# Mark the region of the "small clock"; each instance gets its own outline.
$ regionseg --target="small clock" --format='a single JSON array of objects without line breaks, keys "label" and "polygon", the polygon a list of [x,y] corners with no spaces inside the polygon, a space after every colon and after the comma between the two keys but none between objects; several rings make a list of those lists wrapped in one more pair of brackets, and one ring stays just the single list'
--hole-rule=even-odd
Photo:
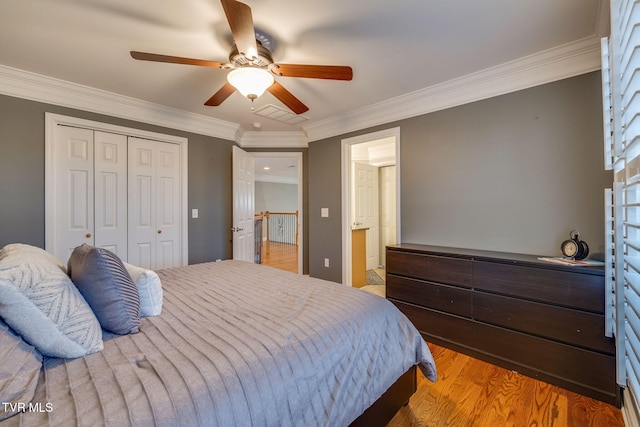
[{"label": "small clock", "polygon": [[573,229],[570,234],[570,239],[563,241],[561,245],[561,249],[562,253],[565,257],[574,259],[579,260],[586,258],[589,252],[589,248],[586,242],[579,240],[579,232]]}]

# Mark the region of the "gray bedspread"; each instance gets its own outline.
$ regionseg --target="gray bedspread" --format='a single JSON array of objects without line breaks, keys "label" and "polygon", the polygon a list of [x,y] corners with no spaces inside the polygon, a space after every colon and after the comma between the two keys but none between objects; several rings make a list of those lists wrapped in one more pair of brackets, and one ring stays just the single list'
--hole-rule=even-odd
[{"label": "gray bedspread", "polygon": [[141,333],[123,336],[106,334],[103,352],[72,360],[46,357],[33,403],[41,402],[41,410],[22,413],[4,421],[0,425],[51,426],[81,425],[140,426],[344,426],[349,424],[379,397],[406,370],[417,363],[427,378],[435,380],[435,366],[428,348],[415,328],[391,303],[375,295],[338,284],[239,261],[224,261],[158,271],[163,284],[164,306],[161,316],[142,319]]}]

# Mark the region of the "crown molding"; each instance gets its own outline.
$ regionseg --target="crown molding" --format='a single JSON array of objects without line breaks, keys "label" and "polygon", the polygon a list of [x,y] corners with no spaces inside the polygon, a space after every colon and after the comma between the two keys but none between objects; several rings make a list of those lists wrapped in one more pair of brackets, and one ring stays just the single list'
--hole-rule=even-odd
[{"label": "crown molding", "polygon": [[276,176],[272,176],[256,174],[255,179],[256,182],[264,182],[280,184],[298,184],[298,179],[295,177]]},{"label": "crown molding", "polygon": [[308,124],[303,127],[310,142],[315,141],[391,122],[421,115],[512,92],[598,70],[601,66],[600,53],[600,37],[592,36],[487,69],[374,104],[346,113]]},{"label": "crown molding", "polygon": [[161,126],[165,127],[224,139],[233,140],[239,125],[235,123],[225,121],[129,97],[18,69],[0,65],[0,94],[97,113]]},{"label": "crown molding", "polygon": [[[600,69],[600,37],[595,35],[445,82],[345,113],[307,124],[302,131],[281,132],[263,131],[246,131],[237,124],[69,82],[5,66],[0,64],[0,93],[11,96],[138,121],[233,141],[244,148],[294,148],[307,147],[309,142],[319,140],[480,100],[575,76]],[[602,13],[606,18],[606,9]]]},{"label": "crown molding", "polygon": [[239,128],[235,136],[235,142],[242,148],[301,148],[308,147],[308,141],[304,132],[300,131],[246,131],[241,128]]}]

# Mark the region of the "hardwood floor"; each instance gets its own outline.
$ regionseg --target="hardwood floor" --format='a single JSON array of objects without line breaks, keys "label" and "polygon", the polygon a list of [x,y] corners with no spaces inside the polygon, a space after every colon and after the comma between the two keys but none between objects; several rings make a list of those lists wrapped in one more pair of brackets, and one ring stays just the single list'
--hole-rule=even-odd
[{"label": "hardwood floor", "polygon": [[432,383],[418,372],[418,389],[408,404],[399,411],[387,427],[449,426],[456,427],[498,427],[502,426],[525,427],[620,427],[624,426],[621,410],[611,405],[579,395],[563,389],[487,363],[436,345],[428,344],[435,359],[438,372],[438,382]]},{"label": "hardwood floor", "polygon": [[294,244],[281,243],[277,242],[263,242],[261,250],[261,264],[288,271],[298,273],[298,246]]}]

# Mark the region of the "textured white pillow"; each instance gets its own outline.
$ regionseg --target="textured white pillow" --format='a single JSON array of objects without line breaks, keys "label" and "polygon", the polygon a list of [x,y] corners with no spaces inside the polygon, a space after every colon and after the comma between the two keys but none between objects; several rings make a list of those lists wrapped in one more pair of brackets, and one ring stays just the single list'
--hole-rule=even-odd
[{"label": "textured white pillow", "polygon": [[41,257],[47,259],[60,268],[65,274],[67,273],[66,266],[59,261],[56,257],[43,249],[35,246],[21,243],[14,243],[5,245],[0,251],[0,260],[6,257],[11,256],[20,257],[26,254],[31,254],[37,257]]},{"label": "textured white pillow", "polygon": [[159,276],[154,271],[146,269],[126,263],[124,263],[125,267],[129,273],[137,288],[140,300],[140,317],[158,316],[161,313],[163,301],[163,292]]},{"label": "textured white pillow", "polygon": [[69,277],[61,270],[59,265],[51,260],[51,255],[30,248],[12,248],[11,252],[3,249],[0,261],[0,315],[11,328],[21,335],[23,339],[37,348],[43,355],[66,358],[73,358],[103,350],[102,331],[97,319],[86,302]]}]

